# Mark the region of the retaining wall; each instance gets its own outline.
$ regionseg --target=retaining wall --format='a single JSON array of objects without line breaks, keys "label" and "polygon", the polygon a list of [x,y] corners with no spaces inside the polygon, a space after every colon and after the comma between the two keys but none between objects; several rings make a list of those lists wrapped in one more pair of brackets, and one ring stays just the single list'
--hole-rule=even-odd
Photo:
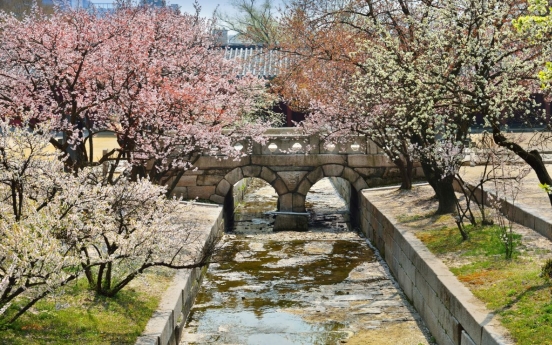
[{"label": "retaining wall", "polygon": [[[200,287],[202,278],[208,267],[177,271],[172,283],[163,296],[158,308],[146,326],[145,330],[137,340],[136,345],[178,345],[187,318]],[[208,235],[205,238],[207,243],[215,237],[220,235],[224,230],[223,211],[222,207],[215,205],[206,205],[203,207],[213,207],[218,214],[209,231],[207,228]]]},{"label": "retaining wall", "polygon": [[347,204],[348,208],[350,206],[351,192],[351,186],[350,182],[342,178],[334,177],[329,177],[330,181],[339,195],[344,199]]},{"label": "retaining wall", "polygon": [[238,205],[239,203],[243,202],[246,192],[247,187],[248,187],[251,182],[252,178],[243,178],[243,179],[234,184],[232,189],[233,195],[233,202],[234,210]]},{"label": "retaining wall", "polygon": [[386,214],[384,202],[370,201],[371,191],[364,190],[361,194],[361,229],[379,251],[388,264],[390,269],[407,297],[418,311],[439,345],[479,345],[512,344],[506,337],[507,333],[495,318],[475,296],[464,286],[457,279],[441,261],[426,249],[424,244],[413,235],[410,230],[400,224],[391,215]]},{"label": "retaining wall", "polygon": [[[513,203],[508,200],[503,199],[501,203],[501,211],[509,220],[534,230],[550,240],[552,240],[552,224],[550,220],[549,214],[540,214],[530,207],[532,205]],[[479,187],[475,189],[474,197],[478,203],[482,202],[487,206],[491,207],[491,199],[496,199],[496,195],[492,191],[486,190],[482,190]],[[462,192],[462,187],[455,179],[454,188],[457,192]],[[474,188],[473,186],[469,186],[470,188]],[[488,197],[492,194],[492,198]]]}]

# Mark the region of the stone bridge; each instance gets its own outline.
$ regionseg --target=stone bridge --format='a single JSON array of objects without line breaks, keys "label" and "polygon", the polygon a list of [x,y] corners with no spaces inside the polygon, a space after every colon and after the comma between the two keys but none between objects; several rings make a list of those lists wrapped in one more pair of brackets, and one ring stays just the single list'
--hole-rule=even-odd
[{"label": "stone bridge", "polygon": [[[351,214],[358,205],[357,192],[366,188],[400,180],[399,171],[377,147],[374,143],[361,136],[349,137],[345,142],[334,145],[327,145],[317,136],[306,136],[299,134],[297,130],[288,128],[270,130],[266,133],[269,139],[265,145],[243,141],[235,144],[237,150],[250,153],[240,159],[234,160],[227,157],[209,154],[200,157],[194,166],[196,169],[187,171],[180,179],[174,191],[175,195],[190,199],[206,199],[220,204],[233,205],[232,196],[233,185],[245,178],[260,178],[272,185],[278,195],[278,212],[275,224],[275,230],[306,230],[307,218],[305,214],[305,198],[312,185],[324,177],[339,177],[349,182],[351,186]],[[416,171],[414,175],[420,175],[422,171]]]}]

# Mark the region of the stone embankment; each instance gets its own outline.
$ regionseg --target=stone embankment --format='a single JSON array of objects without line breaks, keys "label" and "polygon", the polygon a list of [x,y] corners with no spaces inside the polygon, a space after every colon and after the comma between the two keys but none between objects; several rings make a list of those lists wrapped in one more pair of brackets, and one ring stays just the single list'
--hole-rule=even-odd
[{"label": "stone embankment", "polygon": [[[168,288],[163,296],[158,308],[146,326],[145,330],[137,340],[136,345],[158,345],[177,344],[183,329],[184,324],[198,292],[205,269],[197,268],[186,270],[180,270],[176,273],[172,283]],[[223,214],[221,205],[195,204],[190,212],[184,215],[183,218],[188,218],[188,221],[194,225],[196,229],[194,236],[198,236],[198,243],[207,243],[215,237],[220,236],[224,230]]]},{"label": "stone embankment", "polygon": [[362,230],[383,256],[407,297],[412,302],[438,343],[442,345],[481,345],[510,344],[507,333],[494,316],[449,270],[442,261],[434,256],[406,225],[399,224],[396,218],[396,212],[390,198],[398,198],[397,194],[390,193],[389,189],[363,190],[361,201],[361,226]]},{"label": "stone embankment", "polygon": [[[539,186],[539,182],[535,173],[532,170],[518,185],[514,183],[512,185],[505,188],[499,184],[495,185],[491,180],[483,185],[483,190],[479,189],[475,196],[489,206],[491,200],[496,198],[497,195],[504,200],[502,204],[502,212],[515,222],[534,230],[552,241],[552,213],[550,209],[550,202],[548,196]],[[462,169],[462,175],[467,183],[472,185],[477,185],[483,173],[484,166],[476,166]],[[551,172],[552,164],[547,164],[546,167]],[[461,191],[460,187],[457,183],[455,187],[457,191]],[[503,195],[506,190],[507,195]],[[489,198],[489,194],[494,197]]]},{"label": "stone embankment", "polygon": [[[423,244],[404,226],[398,223],[394,215],[394,211],[389,209],[389,202],[382,196],[383,190],[364,190],[360,198],[361,229],[379,251],[389,266],[390,272],[395,276],[409,301],[413,304],[429,329],[436,342],[440,344],[468,345],[481,344],[510,344],[507,333],[499,324],[495,318],[473,294],[459,282],[443,263],[427,250]],[[199,275],[195,273],[181,278],[181,287],[177,287],[178,293],[168,292],[161,307],[148,326],[147,334],[139,339],[139,344],[173,344],[180,335],[184,321],[179,313],[191,304],[190,295],[182,294],[182,290],[191,291],[197,289]],[[526,211],[543,203],[539,201],[530,206],[517,205],[526,213],[514,210],[512,214],[522,214],[524,219],[535,217],[528,223],[538,230],[539,219],[545,218],[545,229],[549,229],[551,223],[538,211]],[[298,313],[302,318],[319,317],[323,311],[328,311],[332,307],[320,304],[319,309],[313,308]],[[245,254],[252,254],[248,259],[253,259],[260,249],[269,247],[264,242],[272,239],[267,237],[256,241]],[[349,296],[364,295],[378,296],[377,292],[365,288],[361,291],[349,292]],[[380,307],[367,305],[373,302],[366,299],[365,311],[384,312]],[[542,198],[544,193],[533,187],[533,198]],[[152,331],[155,324],[163,324],[163,331]],[[287,237],[281,234],[274,235],[279,241]],[[314,247],[322,249],[316,245],[307,247],[312,251]],[[348,296],[339,294],[332,290],[334,296]],[[315,292],[322,296],[328,291]],[[521,199],[527,204],[527,195]],[[171,329],[177,332],[173,335],[169,334]],[[346,194],[346,189],[341,189],[341,194]],[[332,301],[328,294],[325,299]],[[250,291],[256,295],[260,291]],[[348,274],[354,275],[355,269]],[[222,219],[216,222],[222,225]],[[159,319],[166,320],[159,323]]]}]

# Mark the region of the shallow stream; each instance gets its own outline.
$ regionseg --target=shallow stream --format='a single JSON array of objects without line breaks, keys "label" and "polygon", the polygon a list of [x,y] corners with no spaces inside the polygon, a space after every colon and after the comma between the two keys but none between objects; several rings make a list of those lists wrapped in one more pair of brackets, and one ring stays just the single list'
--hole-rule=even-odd
[{"label": "shallow stream", "polygon": [[217,257],[217,263],[211,264],[204,279],[202,289],[188,319],[181,344],[261,344],[265,345],[310,344],[429,344],[418,317],[390,278],[389,273],[363,238],[349,229],[347,206],[335,191],[329,180],[325,179],[313,186],[307,197],[307,207],[312,215],[308,232],[272,232],[273,215],[266,213],[276,210],[276,194],[270,185],[253,184],[245,200],[236,210],[234,230],[224,236],[225,247]]}]

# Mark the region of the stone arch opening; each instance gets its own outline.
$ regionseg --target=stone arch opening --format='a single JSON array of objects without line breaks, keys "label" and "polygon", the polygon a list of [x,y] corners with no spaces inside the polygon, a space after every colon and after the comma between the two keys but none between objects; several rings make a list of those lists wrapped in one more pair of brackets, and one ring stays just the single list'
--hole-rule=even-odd
[{"label": "stone arch opening", "polygon": [[258,179],[267,184],[271,184],[278,177],[271,169],[260,166],[251,165],[251,166],[238,167],[225,174],[223,178],[216,184],[215,193],[211,196],[211,200],[220,203],[222,202],[224,206],[224,216],[226,228],[228,231],[234,226],[234,214],[236,203],[236,197],[238,201],[243,197],[243,193],[240,194],[240,188],[246,188],[249,180],[254,179]]},{"label": "stone arch opening", "polygon": [[324,177],[313,184],[306,197],[305,204],[305,209],[311,214],[310,225],[316,227],[331,227],[337,230],[344,230],[348,229],[347,222],[354,228],[358,226],[359,217],[358,200],[358,193],[349,181],[341,177]]},{"label": "stone arch opening", "polygon": [[234,202],[233,189],[235,184],[245,178],[259,178],[270,184],[275,190],[278,195],[277,209],[278,213],[275,224],[274,230],[307,230],[307,215],[305,205],[306,196],[313,185],[321,179],[326,177],[335,178],[341,178],[349,182],[351,186],[348,201],[350,212],[350,219],[354,226],[358,225],[359,214],[358,209],[358,191],[368,187],[363,177],[353,169],[341,164],[326,164],[310,170],[307,166],[303,169],[290,169],[273,171],[270,167],[262,165],[249,165],[235,168],[220,178],[212,195],[211,200],[225,205],[225,219],[228,225],[232,225],[234,209]]},{"label": "stone arch opening", "polygon": [[[324,177],[313,184],[306,195],[305,206],[307,211],[313,210],[313,208],[319,208],[327,205],[328,208],[338,208],[341,210],[349,211],[351,190],[351,184],[346,180],[340,177]],[[328,196],[335,196],[339,198],[336,200],[328,200]],[[331,204],[337,202],[337,204]]]},{"label": "stone arch opening", "polygon": [[317,168],[308,174],[303,182],[306,186],[301,186],[299,192],[307,193],[313,185],[324,177],[335,178],[339,177],[347,181],[351,184],[351,189],[355,189],[357,192],[368,187],[367,183],[361,175],[351,168],[338,164],[327,164],[329,165],[324,165]]},{"label": "stone arch opening", "polygon": [[277,217],[275,225],[275,230],[308,230],[307,219],[308,221],[305,204],[306,196],[313,185],[320,180],[326,177],[338,177],[348,181],[351,185],[351,195],[349,202],[352,206],[350,214],[352,214],[353,226],[357,225],[357,219],[359,219],[358,205],[359,205],[357,191],[368,187],[363,177],[350,168],[340,164],[328,164],[317,167],[313,170],[307,171],[299,171],[277,172],[278,176],[282,181],[282,190],[279,190],[279,185],[273,184],[279,195],[279,210],[289,214],[282,215]]},{"label": "stone arch opening", "polygon": [[249,166],[239,167],[235,168],[229,172],[216,184],[215,193],[213,197],[219,196],[220,197],[226,197],[232,186],[240,181],[245,178],[251,178],[249,177],[259,178],[271,184],[277,179],[277,175],[269,168],[262,166],[251,165]]},{"label": "stone arch opening", "polygon": [[[262,179],[254,177],[245,177],[232,186],[232,193],[228,194],[227,199],[233,199],[232,205],[228,204],[225,208],[228,213],[227,230],[235,229],[235,231],[244,233],[251,232],[261,232],[263,228],[272,223],[274,217],[269,213],[277,211],[278,194],[275,189],[268,183]],[[248,191],[254,191],[254,193],[248,193]]]},{"label": "stone arch opening", "polygon": [[369,188],[364,178],[354,170],[346,166],[335,164],[328,164],[317,168],[306,176],[303,187],[299,192],[307,194],[315,184],[325,178],[329,178],[332,182],[340,196],[344,199],[348,206],[349,212],[349,220],[353,228],[359,227],[360,221],[360,205],[359,194],[362,189]]}]

